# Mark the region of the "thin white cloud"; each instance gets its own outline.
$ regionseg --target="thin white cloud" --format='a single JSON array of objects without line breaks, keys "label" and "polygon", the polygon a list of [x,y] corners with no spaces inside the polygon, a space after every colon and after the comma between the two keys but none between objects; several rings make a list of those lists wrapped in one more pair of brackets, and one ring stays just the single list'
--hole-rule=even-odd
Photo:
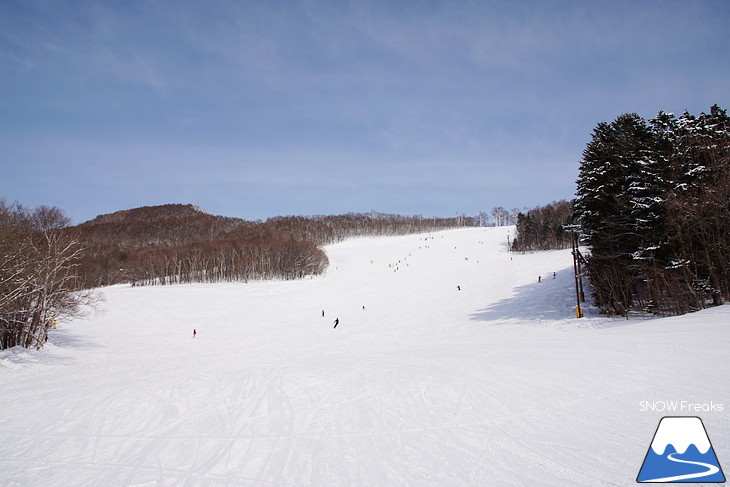
[{"label": "thin white cloud", "polygon": [[[556,2],[469,1],[417,2],[300,0],[291,2],[181,1],[67,3],[27,1],[17,11],[0,2],[0,86],[5,114],[0,150],[15,162],[6,181],[31,181],[45,163],[72,185],[82,180],[88,188],[116,186],[130,195],[154,190],[159,198],[185,191],[219,198],[223,186],[237,199],[235,188],[255,185],[306,199],[306,188],[347,188],[349,201],[370,201],[367,193],[377,187],[384,198],[427,205],[433,201],[429,189],[444,198],[494,199],[536,194],[567,180],[564,197],[570,197],[573,174],[594,124],[630,110],[650,117],[657,109],[705,111],[714,103],[729,105],[728,8],[714,2]],[[99,192],[100,200],[113,191]]]}]

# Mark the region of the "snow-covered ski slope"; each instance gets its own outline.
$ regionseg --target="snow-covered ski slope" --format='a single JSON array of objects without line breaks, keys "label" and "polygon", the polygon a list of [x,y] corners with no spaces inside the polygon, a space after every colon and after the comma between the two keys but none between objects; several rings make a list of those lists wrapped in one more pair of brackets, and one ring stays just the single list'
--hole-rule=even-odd
[{"label": "snow-covered ski slope", "polygon": [[[332,265],[324,276],[299,281],[145,287],[118,286],[104,289],[103,315],[58,326],[44,351],[9,350],[0,353],[0,485],[9,486],[576,486],[633,485],[661,416],[701,416],[721,465],[730,465],[730,306],[675,318],[616,320],[593,315],[575,320],[572,262],[569,250],[521,255],[506,252],[507,228],[471,229],[402,237],[355,239],[326,248]],[[714,410],[653,411],[645,406],[672,401]]]}]

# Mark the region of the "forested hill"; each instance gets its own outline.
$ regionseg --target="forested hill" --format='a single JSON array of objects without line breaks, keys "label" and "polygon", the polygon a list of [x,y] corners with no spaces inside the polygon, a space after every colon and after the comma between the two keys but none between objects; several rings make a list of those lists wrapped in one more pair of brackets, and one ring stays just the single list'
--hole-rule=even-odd
[{"label": "forested hill", "polygon": [[303,217],[299,216],[275,217],[262,222],[212,215],[195,205],[170,204],[121,211],[105,215],[68,229],[68,233],[78,239],[84,249],[80,272],[82,283],[86,288],[128,282],[138,285],[189,282],[208,282],[279,278],[292,279],[321,273],[328,265],[327,257],[319,246],[355,236],[408,234],[456,227],[465,223],[463,219],[392,215],[377,213]]},{"label": "forested hill", "polygon": [[205,210],[190,204],[169,204],[157,206],[149,206],[102,215],[71,229],[77,232],[85,243],[96,243],[108,246],[114,246],[124,249],[134,249],[153,246],[167,247],[199,241],[203,239],[212,240],[224,239],[235,233],[254,228],[261,222],[252,222],[236,218],[210,215]]},{"label": "forested hill", "polygon": [[177,219],[208,214],[204,209],[190,204],[185,205],[181,204],[166,204],[168,205],[148,206],[101,215],[81,225],[82,226],[121,223],[135,221],[155,222],[170,219]]}]

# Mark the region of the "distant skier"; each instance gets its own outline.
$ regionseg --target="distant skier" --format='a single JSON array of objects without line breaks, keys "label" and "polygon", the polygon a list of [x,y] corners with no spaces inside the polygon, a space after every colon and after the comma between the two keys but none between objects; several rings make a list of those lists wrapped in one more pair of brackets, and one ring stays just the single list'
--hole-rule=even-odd
[{"label": "distant skier", "polygon": [[460,291],[461,290],[460,285],[457,285],[457,290]]},{"label": "distant skier", "polygon": [[538,276],[538,283],[541,283],[541,276]]},{"label": "distant skier", "polygon": [[193,338],[195,338],[197,333],[195,328],[193,331]]},{"label": "distant skier", "polygon": [[325,312],[326,311],[322,310],[322,317],[325,317]]},{"label": "distant skier", "polygon": [[336,318],[334,322],[334,328],[336,328],[339,323],[339,318]]}]

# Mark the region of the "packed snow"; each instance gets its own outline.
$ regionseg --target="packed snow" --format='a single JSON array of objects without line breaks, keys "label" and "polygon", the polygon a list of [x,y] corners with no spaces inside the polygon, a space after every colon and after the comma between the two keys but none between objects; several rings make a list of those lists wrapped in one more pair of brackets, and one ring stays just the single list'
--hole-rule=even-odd
[{"label": "packed snow", "polygon": [[325,275],[297,281],[134,287],[122,285],[103,289],[103,313],[58,326],[44,350],[15,349],[0,351],[0,483],[5,486],[404,486],[632,486],[662,416],[701,416],[720,463],[730,464],[730,306],[672,318],[608,319],[587,308],[585,318],[575,319],[575,293],[570,250],[515,255],[507,249],[509,227],[461,229],[425,235],[354,239],[325,248],[331,263]]}]

